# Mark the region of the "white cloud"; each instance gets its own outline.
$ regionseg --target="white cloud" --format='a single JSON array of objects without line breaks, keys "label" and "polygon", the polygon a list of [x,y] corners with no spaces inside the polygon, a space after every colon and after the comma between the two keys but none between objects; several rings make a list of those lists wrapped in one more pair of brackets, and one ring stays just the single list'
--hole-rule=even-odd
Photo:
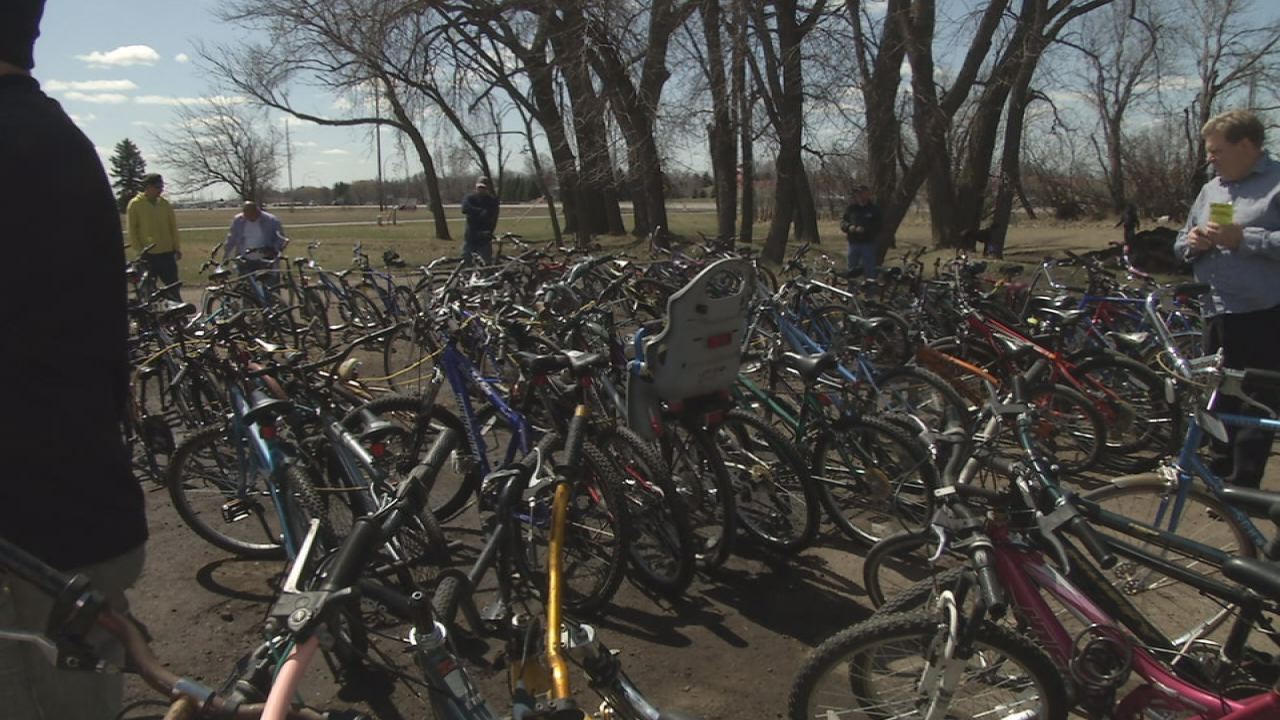
[{"label": "white cloud", "polygon": [[153,65],[160,60],[160,56],[152,47],[145,45],[122,46],[106,52],[94,51],[86,55],[76,55],[76,59],[84,61],[91,67],[98,68],[118,67],[136,65]]},{"label": "white cloud", "polygon": [[69,115],[74,122],[78,125],[82,125],[90,123],[96,119],[96,115],[92,113],[82,115],[74,113],[70,113]]},{"label": "white cloud", "polygon": [[329,162],[321,160],[317,160],[310,163],[315,166],[327,166],[331,164]]},{"label": "white cloud", "polygon": [[94,148],[96,152],[102,160],[109,159],[113,152],[109,150],[100,146],[95,145]]},{"label": "white cloud", "polygon": [[184,53],[178,53],[174,58],[175,62],[184,64],[189,62],[190,58],[188,54]]},{"label": "white cloud", "polygon": [[133,120],[130,124],[134,126],[143,127],[159,127],[161,124],[145,120]]},{"label": "white cloud", "polygon": [[129,80],[106,80],[72,81],[49,80],[41,83],[44,89],[50,91],[92,91],[96,92],[117,91],[128,91],[137,89],[137,85]]},{"label": "white cloud", "polygon": [[243,104],[247,100],[242,96],[216,96],[194,97],[179,97],[155,95],[143,95],[135,98],[135,103],[146,105],[166,105],[170,106],[185,105],[206,105],[215,103],[230,104]]},{"label": "white cloud", "polygon": [[65,92],[63,97],[68,100],[101,104],[119,104],[127,102],[129,98],[125,95],[117,93],[86,93],[75,91]]},{"label": "white cloud", "polygon": [[343,155],[347,155],[351,154],[347,150],[338,148],[332,148],[321,151],[321,154],[326,155],[331,155],[336,156]]},{"label": "white cloud", "polygon": [[300,148],[304,148],[315,147],[319,144],[314,141],[304,140],[298,140],[290,142],[295,147]]}]

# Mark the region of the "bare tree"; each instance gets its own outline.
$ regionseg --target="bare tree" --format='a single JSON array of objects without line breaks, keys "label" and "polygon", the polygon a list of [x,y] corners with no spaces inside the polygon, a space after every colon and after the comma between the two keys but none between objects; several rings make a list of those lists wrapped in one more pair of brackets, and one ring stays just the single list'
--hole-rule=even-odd
[{"label": "bare tree", "polygon": [[152,137],[159,148],[159,163],[176,170],[176,183],[182,192],[196,192],[224,182],[242,199],[261,201],[265,191],[281,170],[280,151],[283,139],[276,123],[268,122],[264,111],[254,110],[233,98],[211,97],[203,104],[185,104],[177,106],[173,131]]},{"label": "bare tree", "polygon": [[794,223],[797,241],[818,241],[816,208],[803,161],[804,120],[804,88],[801,44],[822,15],[827,0],[816,0],[810,8],[802,9],[796,0],[776,0],[752,5],[752,20],[757,46],[762,56],[762,62],[752,62],[753,75],[771,125],[776,132],[779,148],[776,162],[775,209],[762,253],[774,262],[781,262],[785,254],[788,236]]},{"label": "bare tree", "polygon": [[1063,39],[1064,43],[1076,48],[1085,59],[1079,74],[1085,88],[1084,96],[1097,113],[1102,132],[1102,145],[1094,141],[1107,185],[1112,211],[1121,212],[1129,202],[1124,165],[1124,122],[1129,111],[1158,90],[1160,71],[1157,54],[1171,29],[1166,23],[1161,6],[1153,0],[1129,0],[1114,5],[1084,20],[1077,38]]},{"label": "bare tree", "polygon": [[[405,77],[418,77],[424,61],[418,57],[439,37],[434,25],[423,23],[417,2],[389,3],[378,0],[353,0],[341,3],[314,3],[307,0],[226,0],[219,14],[226,21],[250,28],[267,30],[267,41],[199,49],[202,60],[223,85],[251,98],[256,103],[285,112],[300,119],[327,126],[384,125],[401,131],[409,138],[421,163],[436,236],[448,240],[450,234],[434,161],[418,121],[424,101],[435,99],[422,91],[426,81],[405,84]],[[357,98],[347,116],[322,115],[296,105],[291,93],[296,84],[316,85],[338,97]],[[372,103],[390,113],[370,112]]]},{"label": "bare tree", "polygon": [[1189,191],[1193,197],[1207,178],[1207,164],[1199,130],[1213,115],[1224,110],[1228,101],[1257,110],[1270,109],[1258,107],[1256,90],[1274,82],[1280,71],[1280,26],[1276,23],[1257,23],[1254,0],[1182,0],[1180,16],[1184,18],[1178,34],[1179,51],[1194,60],[1195,96],[1184,110],[1184,138],[1190,162]]}]

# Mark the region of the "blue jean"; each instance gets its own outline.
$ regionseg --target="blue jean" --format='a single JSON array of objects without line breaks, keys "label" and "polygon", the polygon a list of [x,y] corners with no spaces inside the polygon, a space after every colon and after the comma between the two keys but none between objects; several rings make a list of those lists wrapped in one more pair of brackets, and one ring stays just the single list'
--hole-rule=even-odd
[{"label": "blue jean", "polygon": [[848,271],[860,267],[864,272],[865,278],[869,280],[876,278],[878,273],[878,250],[876,242],[849,242],[848,247]]}]

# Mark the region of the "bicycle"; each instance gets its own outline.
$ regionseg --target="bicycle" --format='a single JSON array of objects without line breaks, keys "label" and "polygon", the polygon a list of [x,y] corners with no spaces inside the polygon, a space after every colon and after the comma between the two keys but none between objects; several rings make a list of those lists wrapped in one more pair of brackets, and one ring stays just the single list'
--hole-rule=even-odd
[{"label": "bicycle", "polygon": [[[942,543],[961,550],[967,563],[937,579],[937,586],[946,586],[933,611],[885,614],[835,635],[816,650],[799,673],[789,701],[791,720],[830,717],[881,717],[890,712],[935,717],[996,712],[1007,718],[1064,718],[1073,703],[1088,713],[1114,711],[1111,717],[1132,718],[1147,712],[1187,711],[1202,719],[1266,717],[1280,709],[1280,693],[1253,691],[1247,699],[1234,699],[1222,694],[1243,654],[1246,631],[1259,619],[1264,604],[1280,598],[1280,571],[1254,561],[1233,558],[1222,565],[1229,579],[1250,582],[1271,600],[1226,586],[1217,588],[1245,608],[1219,668],[1206,670],[1193,660],[1177,673],[1169,665],[1187,657],[1186,649],[1171,645],[1116,593],[1106,591],[1107,583],[1066,541],[1064,533],[1081,542],[1101,568],[1112,566],[1121,547],[1098,534],[1085,520],[1086,511],[1056,489],[1048,464],[1032,455],[1033,473],[1015,475],[1012,487],[1001,492],[971,485],[948,485],[938,491],[943,506],[934,525]],[[917,681],[897,686],[902,691],[891,708],[875,705],[878,674],[890,668]],[[1085,623],[1085,630],[1073,638],[1042,596],[1047,595]],[[1039,643],[1033,644],[996,623],[1011,606]],[[933,589],[928,583],[903,601],[893,602],[894,610],[919,606]],[[1030,452],[1034,447],[1027,435],[1030,421],[1019,417],[1019,433]],[[896,644],[902,649],[893,657],[876,655],[883,646]],[[957,452],[944,477],[953,480],[962,454]],[[1137,634],[1139,644],[1120,631],[1116,617]],[[982,516],[968,505],[978,501],[995,511]],[[1124,684],[1131,670],[1144,682],[1136,687]],[[1064,570],[1060,573],[1044,561],[1048,552]],[[975,681],[975,690],[961,692],[958,682]],[[1006,693],[997,701],[987,697],[1002,688]],[[1021,387],[1015,389],[1015,402],[1023,399]],[[1122,699],[1115,695],[1120,688],[1130,688]]]}]

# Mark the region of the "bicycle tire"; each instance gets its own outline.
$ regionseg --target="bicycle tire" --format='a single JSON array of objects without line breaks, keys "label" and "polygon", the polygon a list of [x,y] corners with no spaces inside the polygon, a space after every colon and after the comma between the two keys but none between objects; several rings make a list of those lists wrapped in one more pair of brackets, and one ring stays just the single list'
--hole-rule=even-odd
[{"label": "bicycle tire", "polygon": [[[902,678],[921,679],[922,672],[911,659],[928,657],[939,633],[939,619],[935,614],[911,613],[874,618],[837,633],[819,646],[804,662],[787,697],[789,720],[824,720],[831,717],[883,720],[890,717],[905,720],[923,717],[929,698],[917,696],[917,683]],[[1007,710],[1011,716],[1023,708],[1031,711],[1038,720],[1065,720],[1070,707],[1063,673],[1048,656],[1031,641],[997,625],[986,623],[974,635],[964,660],[977,663],[980,688],[955,687],[945,717],[979,717],[997,707]],[[882,670],[910,695],[893,707],[876,707],[879,693],[871,675]],[[1011,692],[1007,698],[992,697],[1006,683]],[[896,644],[902,646],[901,654],[890,656],[883,652]]]},{"label": "bicycle tire", "polygon": [[[936,536],[931,532],[904,531],[887,537],[874,544],[864,559],[862,572],[863,586],[872,605],[878,612],[891,598],[914,585],[951,569],[952,562],[940,567],[930,563],[928,559],[936,549]],[[956,556],[943,556],[951,559]]]},{"label": "bicycle tire", "polygon": [[345,300],[339,307],[339,311],[343,314],[343,319],[350,327],[354,327],[358,331],[370,331],[383,326],[384,322],[383,315],[372,301],[364,294],[353,288],[348,290]]},{"label": "bicycle tire", "polygon": [[[589,440],[584,438],[579,470],[572,492],[562,560],[563,576],[563,607],[566,611],[583,614],[595,613],[609,603],[621,583],[626,563],[625,550],[630,534],[624,503],[618,490],[619,480],[610,477],[614,466],[605,454]],[[520,512],[529,516],[513,520],[516,524],[512,538],[516,565],[521,575],[530,582],[539,596],[546,598],[548,577],[545,571],[555,483],[548,483],[533,491],[535,498]]]},{"label": "bicycle tire", "polygon": [[753,540],[773,550],[786,553],[796,553],[811,545],[816,536],[820,520],[818,493],[805,461],[792,443],[761,417],[736,408],[729,412],[717,429],[716,436],[719,450],[730,479],[737,521]]},{"label": "bicycle tire", "polygon": [[696,568],[693,532],[686,506],[680,500],[671,474],[655,444],[647,442],[625,426],[609,425],[597,438],[600,447],[606,450],[619,466],[621,483],[620,489],[625,500],[632,531],[627,547],[631,568],[641,583],[665,595],[679,595],[689,586]]},{"label": "bicycle tire", "polygon": [[695,560],[699,569],[708,570],[721,566],[730,555],[736,530],[736,520],[731,483],[715,442],[707,429],[699,425],[676,422],[666,425],[658,440],[663,459],[670,469],[678,500],[685,504],[693,533]]},{"label": "bicycle tire", "polygon": [[422,391],[436,366],[431,359],[440,348],[427,318],[419,316],[388,335],[383,350],[383,368],[387,384],[397,393],[411,395]]},{"label": "bicycle tire", "polygon": [[[1065,478],[1092,470],[1101,463],[1105,455],[1107,437],[1105,420],[1089,398],[1070,387],[1058,384],[1039,384],[1027,389],[1026,396],[1028,401],[1037,407],[1036,420],[1032,430],[1032,441],[1058,466],[1060,477]],[[1019,446],[1014,452],[1020,456],[1023,450]]]},{"label": "bicycle tire", "polygon": [[913,366],[900,366],[877,374],[873,383],[880,389],[874,401],[876,412],[904,414],[918,418],[931,430],[942,431],[951,424],[956,424],[967,432],[973,432],[973,418],[968,404],[958,391],[939,375],[929,370]]},{"label": "bicycle tire", "polygon": [[[1110,353],[1085,358],[1075,367],[1091,397],[1099,400],[1107,425],[1106,467],[1119,472],[1136,473],[1152,469],[1165,457],[1176,453],[1183,439],[1184,414],[1179,403],[1166,397],[1166,380],[1139,361]],[[1101,387],[1092,386],[1096,381]]]},{"label": "bicycle tire", "polygon": [[244,480],[246,498],[240,506],[251,515],[256,515],[260,531],[244,532],[257,539],[242,538],[228,530],[251,518],[246,514],[240,520],[228,521],[222,513],[224,504],[234,499],[246,468],[242,468],[239,456],[225,426],[210,426],[196,432],[178,446],[166,474],[165,483],[175,508],[182,520],[200,537],[217,547],[241,557],[256,559],[280,559],[285,557],[285,550],[281,543],[281,528],[265,478],[255,471],[255,476]]},{"label": "bicycle tire", "polygon": [[423,415],[421,398],[391,394],[368,402],[351,411],[343,418],[342,423],[350,429],[354,429],[365,411],[381,419],[400,426],[401,432],[392,436],[392,442],[387,443],[382,462],[401,477],[407,476],[425,457],[431,445],[437,427],[454,429],[463,439],[463,443],[453,455],[452,460],[430,484],[428,504],[437,521],[441,523],[447,522],[461,512],[475,495],[481,481],[479,464],[471,452],[464,423],[455,415],[439,405],[433,405],[427,415]]},{"label": "bicycle tire", "polygon": [[[1152,568],[1139,567],[1134,561],[1123,558],[1112,569],[1100,571],[1176,646],[1189,627],[1193,627],[1221,610],[1221,604],[1192,587],[1174,580]],[[1182,537],[1200,542],[1232,555],[1257,558],[1257,550],[1243,527],[1239,526],[1224,506],[1211,492],[1198,485],[1191,485],[1175,530]],[[1176,483],[1156,473],[1145,473],[1116,479],[1110,484],[1082,495],[1110,511],[1149,524],[1155,524],[1155,514],[1163,507],[1169,507],[1176,492]],[[1092,525],[1099,533],[1121,539],[1127,543],[1185,568],[1228,584],[1219,568],[1170,551],[1164,551],[1137,534],[1122,534],[1096,523]],[[1229,623],[1211,637],[1221,642],[1229,627]],[[1161,529],[1171,529],[1167,518],[1162,518]]]},{"label": "bicycle tire", "polygon": [[848,537],[859,543],[871,544],[898,530],[920,530],[928,523],[933,507],[933,491],[937,484],[937,471],[926,447],[896,426],[876,417],[864,416],[844,420],[818,434],[813,451],[813,473],[821,500],[834,524]]}]

